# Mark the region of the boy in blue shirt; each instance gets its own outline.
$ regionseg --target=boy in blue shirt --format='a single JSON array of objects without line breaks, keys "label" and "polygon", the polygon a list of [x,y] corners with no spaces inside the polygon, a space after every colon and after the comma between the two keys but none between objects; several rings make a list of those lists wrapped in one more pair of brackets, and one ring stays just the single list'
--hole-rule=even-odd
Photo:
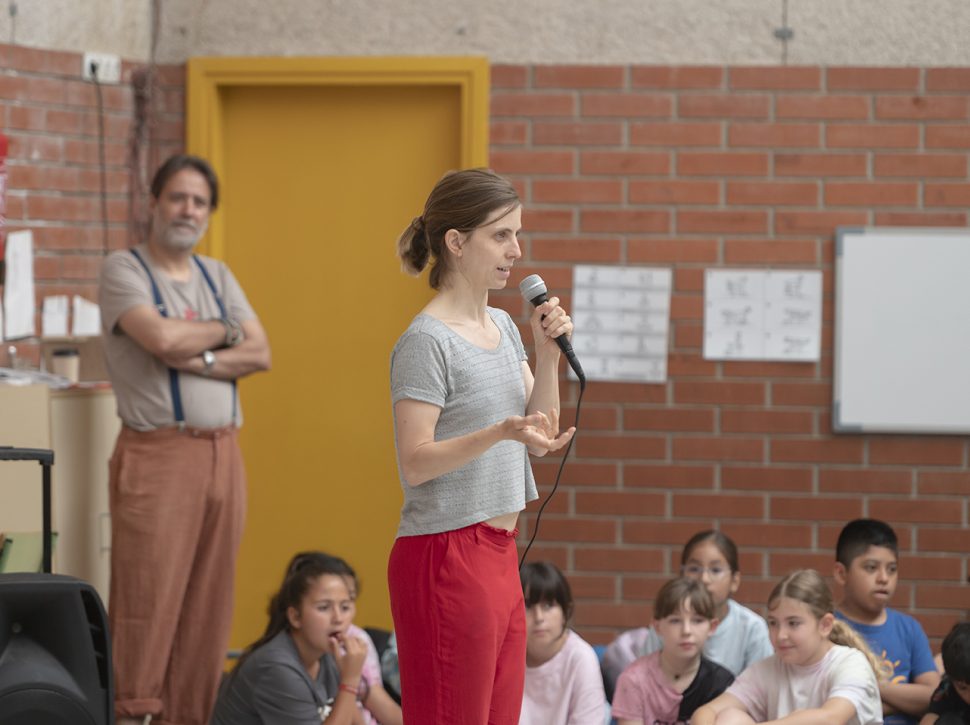
[{"label": "boy in blue shirt", "polygon": [[879,682],[885,716],[885,725],[916,725],[929,706],[930,699],[940,680],[926,635],[917,621],[909,616],[890,608],[888,604],[897,586],[898,568],[898,541],[893,529],[887,523],[871,519],[857,519],[847,524],[840,534],[836,549],[835,580],[845,588],[843,598],[837,607],[836,616],[849,624],[866,639],[877,658],[881,658],[886,669],[887,678]]},{"label": "boy in blue shirt", "polygon": [[928,712],[920,722],[920,725],[960,725],[970,722],[970,622],[963,622],[955,625],[944,641],[942,647],[942,656],[946,673],[937,689],[932,696]]}]

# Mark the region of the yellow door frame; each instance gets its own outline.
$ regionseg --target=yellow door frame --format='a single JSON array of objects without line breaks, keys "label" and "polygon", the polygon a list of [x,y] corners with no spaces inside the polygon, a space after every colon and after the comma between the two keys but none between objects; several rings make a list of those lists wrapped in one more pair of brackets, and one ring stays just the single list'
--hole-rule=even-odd
[{"label": "yellow door frame", "polygon": [[[220,177],[224,171],[222,151],[224,122],[221,90],[238,86],[279,86],[290,85],[313,86],[453,86],[459,90],[461,107],[460,151],[462,168],[488,165],[489,67],[486,57],[199,57],[188,60],[186,140],[186,151],[206,158]],[[225,258],[224,224],[220,215],[214,215],[204,244],[206,253],[221,260]]]}]

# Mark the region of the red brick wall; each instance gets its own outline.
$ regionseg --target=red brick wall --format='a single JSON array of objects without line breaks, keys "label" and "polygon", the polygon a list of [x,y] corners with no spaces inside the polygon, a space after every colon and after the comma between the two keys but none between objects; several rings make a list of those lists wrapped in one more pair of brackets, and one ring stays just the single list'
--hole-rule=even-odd
[{"label": "red brick wall", "polygon": [[[97,300],[96,283],[104,248],[101,208],[98,121],[94,84],[81,78],[82,55],[0,44],[0,129],[9,139],[6,230],[32,229],[34,238],[36,291],[39,311],[42,297],[53,294],[79,294],[91,300]],[[122,83],[103,86],[109,232],[108,249],[123,247],[128,241],[130,170],[129,158],[134,107],[130,76],[136,65],[124,63]],[[183,147],[184,66],[158,67],[154,143],[148,151],[152,160]],[[16,343],[21,354],[37,359],[37,346],[30,341]],[[0,365],[6,364],[6,354],[1,354]]]},{"label": "red brick wall", "polygon": [[[515,180],[526,202],[524,255],[515,279],[536,271],[568,301],[572,263],[658,264],[675,270],[667,384],[589,383],[582,411],[583,429],[557,495],[547,508],[531,558],[551,558],[568,572],[578,598],[577,625],[592,641],[608,641],[616,630],[649,622],[649,602],[661,582],[677,572],[682,542],[700,528],[718,526],[738,542],[744,576],[738,599],[760,608],[777,578],[795,567],[812,566],[830,574],[835,540],[843,522],[862,515],[892,522],[901,540],[901,583],[893,603],[918,617],[935,640],[970,608],[968,573],[970,469],[966,436],[832,435],[833,229],[841,224],[966,226],[970,192],[970,69],[501,66],[492,68],[491,164]],[[823,269],[825,284],[823,355],[821,364],[705,361],[702,357],[703,270],[712,265]],[[550,490],[558,460],[535,465],[543,497]],[[514,290],[498,302],[526,320]],[[565,399],[574,405],[578,388],[573,383]]]}]

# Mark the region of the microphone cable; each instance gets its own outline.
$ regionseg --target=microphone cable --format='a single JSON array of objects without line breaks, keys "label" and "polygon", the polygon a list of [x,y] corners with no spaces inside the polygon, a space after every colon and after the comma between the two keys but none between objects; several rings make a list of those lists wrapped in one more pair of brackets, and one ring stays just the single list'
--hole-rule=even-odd
[{"label": "microphone cable", "polygon": [[585,375],[578,376],[580,384],[580,392],[577,400],[576,413],[574,423],[575,431],[565,450],[558,469],[553,487],[541,505],[537,513],[532,534],[519,561],[519,567],[520,571],[531,548],[537,536],[543,511],[558,489],[563,469],[573,445],[579,433],[579,425],[582,400],[586,385]]}]

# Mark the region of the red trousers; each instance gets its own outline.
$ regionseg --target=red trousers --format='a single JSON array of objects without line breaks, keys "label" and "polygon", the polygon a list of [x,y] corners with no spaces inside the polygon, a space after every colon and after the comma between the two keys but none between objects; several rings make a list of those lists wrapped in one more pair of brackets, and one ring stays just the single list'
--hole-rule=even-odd
[{"label": "red trousers", "polygon": [[137,717],[153,713],[153,725],[207,725],[213,705],[230,635],[235,563],[245,519],[246,482],[235,428],[208,431],[167,429],[144,433],[123,427],[111,460],[109,489],[112,524],[111,583],[109,610],[115,677],[115,711],[118,716]]},{"label": "red trousers", "polygon": [[481,523],[460,529],[437,534],[397,538],[389,558],[388,575],[391,603],[398,648],[404,725],[518,725],[524,685],[526,637],[523,596],[517,570],[516,534]]}]

